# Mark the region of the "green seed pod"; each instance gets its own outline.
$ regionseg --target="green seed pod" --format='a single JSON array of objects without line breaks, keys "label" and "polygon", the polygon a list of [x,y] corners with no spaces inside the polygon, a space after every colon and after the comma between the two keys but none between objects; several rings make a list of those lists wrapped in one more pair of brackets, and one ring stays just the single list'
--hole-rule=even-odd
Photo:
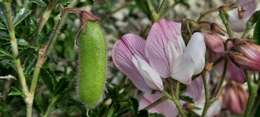
[{"label": "green seed pod", "polygon": [[92,108],[96,106],[102,98],[104,90],[104,86],[106,78],[106,50],[105,41],[104,37],[103,32],[98,22],[94,21],[88,21],[86,25],[85,29],[82,30],[79,40],[80,58],[80,70],[79,91],[79,95],[81,100],[88,108]]}]

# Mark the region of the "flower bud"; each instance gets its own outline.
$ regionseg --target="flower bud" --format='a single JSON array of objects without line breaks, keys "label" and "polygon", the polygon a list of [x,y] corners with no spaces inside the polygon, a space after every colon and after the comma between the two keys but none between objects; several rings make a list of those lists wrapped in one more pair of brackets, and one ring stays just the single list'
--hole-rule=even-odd
[{"label": "flower bud", "polygon": [[225,108],[226,108],[233,113],[238,114],[240,114],[244,112],[246,108],[248,97],[248,92],[244,89],[243,89],[242,85],[238,84],[234,82],[232,82],[227,84],[224,90],[223,97],[223,101]]},{"label": "flower bud", "polygon": [[211,33],[204,33],[205,37],[205,42],[208,49],[213,52],[217,54],[223,54],[224,52],[224,39],[223,39],[219,36],[217,34]]},{"label": "flower bud", "polygon": [[238,64],[243,67],[249,69],[249,70],[260,71],[260,46],[257,45],[253,43],[249,42],[241,42],[243,43],[239,45],[238,52],[233,52],[230,54],[232,59]]}]

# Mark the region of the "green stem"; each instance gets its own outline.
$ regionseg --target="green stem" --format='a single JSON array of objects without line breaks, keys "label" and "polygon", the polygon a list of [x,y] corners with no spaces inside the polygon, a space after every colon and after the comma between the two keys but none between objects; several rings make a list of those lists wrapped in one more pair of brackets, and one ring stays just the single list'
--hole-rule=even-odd
[{"label": "green stem", "polygon": [[199,22],[206,16],[214,12],[218,11],[218,8],[213,8],[215,9],[211,9],[201,14],[197,20],[197,22]]},{"label": "green stem", "polygon": [[180,89],[180,82],[176,81],[175,94],[176,97],[179,101]]},{"label": "green stem", "polygon": [[163,91],[163,93],[164,95],[175,103],[176,107],[178,110],[181,117],[187,117],[182,106],[177,98],[173,95],[168,94],[167,92]]},{"label": "green stem", "polygon": [[216,88],[214,92],[214,96],[211,98],[214,98],[219,95],[220,91],[221,88],[225,80],[226,73],[228,64],[228,60],[229,59],[225,58],[224,63],[224,67],[222,72],[221,79]]},{"label": "green stem", "polygon": [[[35,94],[36,89],[38,82],[39,76],[42,66],[45,62],[47,56],[52,49],[54,44],[55,44],[56,40],[57,37],[60,32],[61,27],[62,27],[67,16],[67,14],[66,13],[62,13],[61,18],[55,25],[54,30],[51,34],[48,41],[46,45],[44,45],[42,49],[40,49],[38,56],[38,57],[34,72],[33,73],[32,84],[31,82],[30,90],[32,97],[31,99],[32,101],[31,105],[33,105],[33,102]],[[72,7],[77,1],[78,0],[73,0],[69,6],[70,7]]]},{"label": "green stem", "polygon": [[257,91],[259,87],[258,86],[258,85],[253,82],[253,81],[249,76],[247,72],[248,71],[243,72],[245,73],[248,87],[249,93],[249,97],[246,110],[244,114],[244,117],[250,117],[254,116],[252,114],[253,106],[254,106],[257,95]]},{"label": "green stem", "polygon": [[11,1],[8,1],[8,0],[4,2],[4,8],[5,6],[4,14],[6,15],[8,26],[7,26],[10,38],[11,47],[12,49],[12,53],[14,57],[14,61],[18,75],[20,83],[24,97],[23,97],[26,104],[26,109],[27,117],[32,117],[32,107],[30,106],[31,100],[31,96],[27,85],[25,76],[23,70],[20,59],[18,57],[19,54],[17,42],[15,34],[15,32],[13,24],[13,20],[11,8]]},{"label": "green stem", "polygon": [[210,98],[208,84],[206,77],[205,78],[206,73],[203,73],[202,76],[204,89],[205,91],[205,103],[204,108],[202,114],[202,116],[200,117],[205,117],[208,109],[210,105]]},{"label": "green stem", "polygon": [[155,22],[159,20],[160,18],[160,16],[157,12],[153,6],[153,3],[152,5],[151,0],[147,0],[147,4],[150,12],[150,17],[151,17],[153,22]]},{"label": "green stem", "polygon": [[22,85],[22,89],[25,95],[26,93],[27,95],[28,91],[27,85],[26,83],[26,79],[24,75],[22,66],[19,58],[18,57],[19,51],[18,53],[18,48],[17,41],[15,36],[15,32],[13,24],[13,20],[12,20],[13,18],[11,12],[12,12],[11,9],[11,3],[9,2],[4,2],[5,10],[5,14],[7,19],[9,35],[10,37],[10,41],[11,45],[12,53],[14,57],[14,63],[15,63],[18,74],[20,81],[21,87]]},{"label": "green stem", "polygon": [[44,11],[40,18],[38,26],[39,27],[37,31],[37,34],[39,34],[42,30],[44,26],[48,20],[50,16],[50,14],[51,14],[53,9],[54,9],[56,4],[56,0],[52,0],[48,5],[47,9]]},{"label": "green stem", "polygon": [[224,9],[220,9],[219,14],[220,17],[226,29],[227,33],[229,36],[229,38],[233,38],[233,33],[230,26],[229,21],[229,17],[225,10]]}]

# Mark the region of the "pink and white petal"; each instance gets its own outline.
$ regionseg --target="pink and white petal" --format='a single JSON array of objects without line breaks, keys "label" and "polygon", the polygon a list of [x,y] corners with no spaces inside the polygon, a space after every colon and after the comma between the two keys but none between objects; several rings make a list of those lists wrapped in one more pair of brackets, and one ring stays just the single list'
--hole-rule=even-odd
[{"label": "pink and white petal", "polygon": [[[148,110],[149,112],[154,113],[160,113],[166,117],[177,117],[178,113],[177,108],[176,108],[174,103],[173,102],[169,100],[166,100],[164,101],[152,108]],[[157,93],[153,94],[148,94],[148,93],[143,95],[139,101],[139,110],[143,109],[153,103],[159,99],[160,99],[161,95],[158,91]]]},{"label": "pink and white petal", "polygon": [[206,45],[205,47],[204,37],[202,33],[198,33],[198,32],[192,35],[191,39],[188,44],[184,51],[184,54],[178,57],[175,62],[172,69],[172,73],[171,76],[182,83],[186,84],[190,84],[192,76],[199,73],[204,69],[205,61]]},{"label": "pink and white petal", "polygon": [[177,56],[181,54],[182,54],[185,44],[182,38],[181,33],[181,25],[182,24],[171,21],[168,21],[164,19],[160,20],[160,21],[153,24],[151,29],[148,35],[146,44],[145,49],[145,53],[152,67],[156,69],[162,77],[166,78],[170,76],[170,65],[169,56],[167,50],[169,42],[169,41],[173,41],[175,45],[173,46],[176,48],[176,52],[171,56]]},{"label": "pink and white petal", "polygon": [[159,90],[162,91],[163,89],[163,83],[161,78],[159,74],[152,68],[151,67],[147,62],[138,56],[133,55],[135,56],[132,59],[132,61],[139,72],[142,76],[143,76],[144,80],[149,87],[155,90]]},{"label": "pink and white petal", "polygon": [[243,71],[244,70],[240,68],[232,62],[231,61],[228,63],[227,74],[226,76],[232,80],[240,83],[244,83],[245,81],[245,76]]},{"label": "pink and white petal", "polygon": [[112,50],[112,55],[113,61],[117,68],[125,74],[126,74],[131,81],[138,89],[142,91],[147,92],[151,91],[151,90],[147,84],[145,82],[143,78],[136,68],[132,62],[133,54],[134,53],[139,56],[141,56],[144,54],[143,49],[145,42],[142,38],[133,34],[126,34],[128,35],[124,35],[121,40],[118,40],[115,44]]},{"label": "pink and white petal", "polygon": [[201,33],[197,32],[192,35],[191,39],[188,44],[184,51],[184,54],[188,54],[192,59],[192,62],[194,66],[194,73],[193,75],[200,73],[204,68],[205,64],[205,60],[206,48],[204,40],[204,35]]},{"label": "pink and white petal", "polygon": [[250,17],[245,17],[241,18],[239,17],[237,9],[233,9],[235,10],[230,10],[232,11],[228,12],[229,16],[229,22],[232,30],[236,32],[242,32],[244,31],[246,27],[246,23],[249,18]]},{"label": "pink and white petal", "polygon": [[203,80],[201,76],[199,76],[199,77],[192,81],[190,85],[187,86],[187,89],[185,93],[186,95],[191,97],[191,99],[192,97],[194,102],[195,100],[195,102],[200,100],[204,97],[203,88]]},{"label": "pink and white petal", "polygon": [[222,39],[219,35],[212,33],[204,33],[205,37],[205,43],[207,47],[210,51],[215,53],[218,54],[224,54],[224,39]]},{"label": "pink and white petal", "polygon": [[[228,64],[227,68],[226,77],[227,78],[231,80],[235,81],[239,83],[244,83],[245,81],[245,76],[243,71],[244,70],[240,68],[230,60],[228,60]],[[221,61],[220,63],[216,65],[216,69],[215,69],[218,76],[221,76],[223,71],[224,65],[224,61]]]},{"label": "pink and white petal", "polygon": [[217,100],[214,102],[213,103],[209,108],[207,112],[206,117],[214,117],[218,115],[219,115],[220,112],[222,108],[222,100]]},{"label": "pink and white petal", "polygon": [[238,0],[240,7],[242,7],[243,10],[245,10],[245,15],[244,13],[245,17],[250,17],[254,12],[256,10],[257,4],[256,0]]},{"label": "pink and white petal", "polygon": [[178,57],[175,62],[172,69],[173,71],[171,73],[171,77],[176,80],[184,84],[190,84],[192,80],[192,76],[194,72],[195,67],[193,66],[195,66],[193,61],[191,57],[186,53],[184,53],[184,54]]}]

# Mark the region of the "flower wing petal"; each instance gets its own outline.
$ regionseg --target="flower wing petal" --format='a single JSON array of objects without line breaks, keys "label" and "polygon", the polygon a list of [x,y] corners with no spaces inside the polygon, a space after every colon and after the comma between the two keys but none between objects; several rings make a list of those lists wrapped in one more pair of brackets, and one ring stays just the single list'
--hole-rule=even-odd
[{"label": "flower wing petal", "polygon": [[143,57],[144,53],[144,49],[143,48],[145,44],[145,40],[138,36],[133,34],[127,34],[123,36],[121,40],[117,41],[114,46],[112,51],[112,55],[113,61],[117,68],[125,74],[126,74],[133,84],[140,90],[146,92],[151,90],[147,84],[145,82],[143,78],[136,68],[132,62],[133,54],[137,55],[138,56]]},{"label": "flower wing petal", "polygon": [[132,58],[132,60],[137,69],[142,76],[143,76],[144,80],[149,87],[156,90],[163,90],[163,85],[162,80],[159,74],[152,68],[151,67],[147,62],[138,56],[136,56]]}]

